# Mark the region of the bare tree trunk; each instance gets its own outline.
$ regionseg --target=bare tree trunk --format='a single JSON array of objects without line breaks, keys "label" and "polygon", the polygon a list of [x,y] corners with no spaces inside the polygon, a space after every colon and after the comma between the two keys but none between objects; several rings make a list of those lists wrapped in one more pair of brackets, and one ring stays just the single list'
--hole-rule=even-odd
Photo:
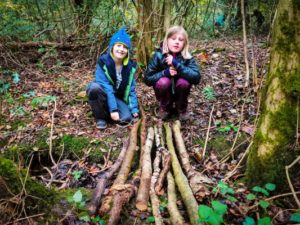
[{"label": "bare tree trunk", "polygon": [[297,145],[297,135],[299,131],[297,124],[297,119],[299,114],[300,78],[299,74],[300,68],[300,37],[299,33],[300,27],[300,9],[299,4],[291,0],[280,0],[278,6],[277,16],[275,20],[272,42],[270,70],[267,78],[265,87],[262,98],[262,108],[260,120],[253,140],[253,144],[250,150],[247,165],[247,177],[250,184],[264,184],[267,182],[273,182],[279,185],[285,186],[286,182],[284,170],[285,166],[291,163],[296,157],[298,153],[294,150]]},{"label": "bare tree trunk", "polygon": [[244,55],[245,65],[246,69],[245,82],[245,87],[248,87],[249,85],[249,79],[250,75],[249,68],[248,56],[247,43],[246,23],[245,14],[245,7],[244,0],[241,0],[241,9],[242,19],[243,33],[243,37]]}]

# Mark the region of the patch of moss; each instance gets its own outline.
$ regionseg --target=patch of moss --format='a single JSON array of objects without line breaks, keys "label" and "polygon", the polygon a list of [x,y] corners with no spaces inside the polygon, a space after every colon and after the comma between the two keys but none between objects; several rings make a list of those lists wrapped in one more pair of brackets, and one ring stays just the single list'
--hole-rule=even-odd
[{"label": "patch of moss", "polygon": [[64,146],[64,150],[67,154],[72,155],[72,154],[80,158],[81,156],[82,158],[84,151],[82,151],[88,147],[89,147],[90,143],[89,139],[82,137],[75,137],[71,135],[64,135],[62,138],[57,141],[55,141]]},{"label": "patch of moss", "polygon": [[[45,187],[41,184],[34,180],[29,176],[25,179],[28,170],[23,169],[19,169],[13,161],[2,157],[0,157],[0,175],[5,181],[7,186],[12,193],[16,195],[20,193],[22,189],[22,182],[25,183],[25,189],[28,197],[25,200],[26,208],[29,209],[33,213],[38,213],[44,210],[50,209],[52,205],[55,201],[55,192],[52,190]],[[33,195],[35,197],[29,197]]]}]

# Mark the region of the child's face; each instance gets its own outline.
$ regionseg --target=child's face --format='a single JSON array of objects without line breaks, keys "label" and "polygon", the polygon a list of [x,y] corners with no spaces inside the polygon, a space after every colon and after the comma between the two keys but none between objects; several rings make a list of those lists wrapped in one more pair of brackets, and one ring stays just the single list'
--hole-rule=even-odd
[{"label": "child's face", "polygon": [[181,52],[184,47],[185,41],[185,39],[182,33],[176,33],[174,34],[167,39],[167,43],[169,51],[171,51],[173,53],[177,53]]},{"label": "child's face", "polygon": [[112,52],[114,56],[114,58],[118,60],[122,60],[126,57],[128,53],[128,49],[127,46],[121,43],[116,43],[113,47]]}]

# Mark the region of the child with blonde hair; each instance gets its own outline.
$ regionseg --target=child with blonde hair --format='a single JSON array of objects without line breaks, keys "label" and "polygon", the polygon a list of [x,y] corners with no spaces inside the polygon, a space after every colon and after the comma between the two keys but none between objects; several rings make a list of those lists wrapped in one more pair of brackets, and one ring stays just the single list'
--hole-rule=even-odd
[{"label": "child with blonde hair", "polygon": [[200,71],[196,61],[189,52],[189,45],[187,33],[183,27],[179,26],[173,26],[167,31],[164,39],[161,48],[157,50],[151,59],[147,67],[144,77],[145,83],[149,86],[153,86],[156,97],[160,104],[159,111],[159,116],[161,119],[165,119],[174,111],[173,107],[173,103],[175,103],[175,107],[179,115],[179,119],[183,121],[188,119],[188,113],[187,109],[188,103],[188,97],[190,93],[191,85],[197,85],[200,81]]}]

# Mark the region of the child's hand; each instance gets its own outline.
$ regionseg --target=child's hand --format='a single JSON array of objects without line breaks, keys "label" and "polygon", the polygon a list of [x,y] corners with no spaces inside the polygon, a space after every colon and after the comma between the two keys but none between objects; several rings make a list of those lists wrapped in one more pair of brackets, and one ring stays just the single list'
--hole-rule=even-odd
[{"label": "child's hand", "polygon": [[168,66],[172,66],[172,64],[173,56],[169,54],[168,55],[165,60],[165,62],[166,62]]},{"label": "child's hand", "polygon": [[117,112],[113,112],[111,113],[110,114],[110,115],[112,119],[112,120],[117,121],[119,121],[120,117],[119,119],[119,113]]},{"label": "child's hand", "polygon": [[169,69],[171,76],[173,76],[177,75],[177,71],[172,65]]}]

